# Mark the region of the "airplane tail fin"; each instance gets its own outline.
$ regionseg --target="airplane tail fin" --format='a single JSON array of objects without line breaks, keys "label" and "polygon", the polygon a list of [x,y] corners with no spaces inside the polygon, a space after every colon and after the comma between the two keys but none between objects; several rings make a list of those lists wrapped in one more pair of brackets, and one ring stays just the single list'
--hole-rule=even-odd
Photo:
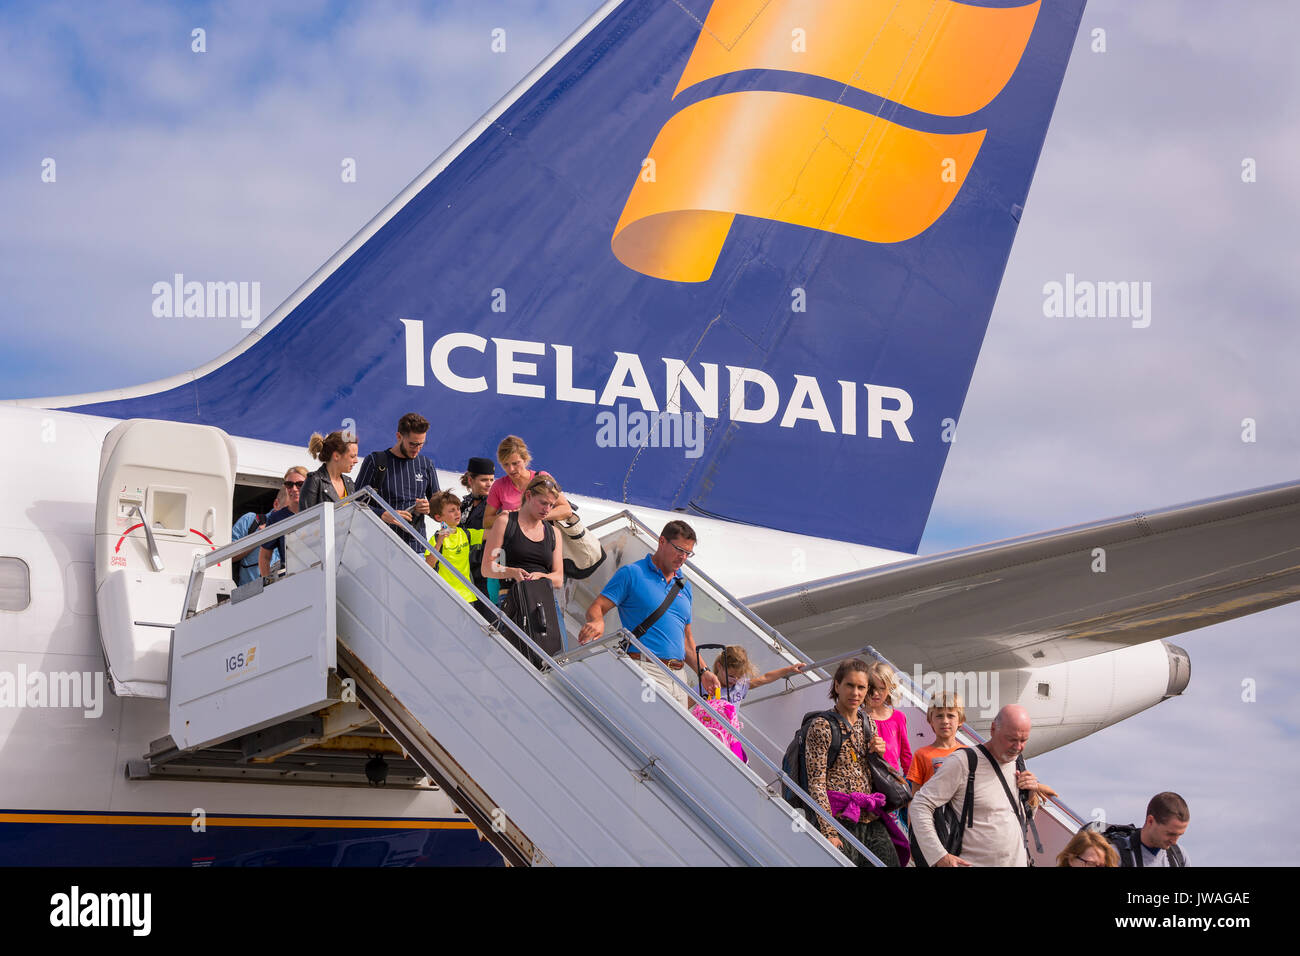
[{"label": "airplane tail fin", "polygon": [[[433,422],[428,446],[442,467],[494,452],[501,436],[518,433],[567,491],[912,552],[921,538],[1082,14],[1083,0],[1054,3],[822,0],[609,2],[233,351],[192,373],[133,389],[41,402],[93,414],[203,422],[249,437],[303,444],[311,432],[354,425],[366,450],[386,446],[401,414],[417,409]],[[808,492],[796,504],[777,499],[805,482]]]}]

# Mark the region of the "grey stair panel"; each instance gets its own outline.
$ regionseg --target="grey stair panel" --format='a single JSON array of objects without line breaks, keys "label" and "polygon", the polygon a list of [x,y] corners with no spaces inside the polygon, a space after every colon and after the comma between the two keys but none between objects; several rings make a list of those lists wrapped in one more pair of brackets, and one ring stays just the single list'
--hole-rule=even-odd
[{"label": "grey stair panel", "polygon": [[[368,512],[358,512],[339,546],[338,638],[442,745],[553,863],[699,865],[748,862],[715,840],[690,809],[686,809],[653,778],[640,775],[641,763],[576,705],[568,692],[555,688],[556,675],[543,676],[497,635],[485,633],[481,619],[468,605],[431,578],[420,561]],[[624,672],[624,684],[639,703],[639,678]],[[708,747],[678,714],[672,718]]]}]

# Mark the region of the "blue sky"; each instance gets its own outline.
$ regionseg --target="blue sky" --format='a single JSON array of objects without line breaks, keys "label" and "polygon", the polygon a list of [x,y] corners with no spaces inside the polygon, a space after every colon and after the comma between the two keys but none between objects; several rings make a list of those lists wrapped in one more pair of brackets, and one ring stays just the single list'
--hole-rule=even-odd
[{"label": "blue sky", "polygon": [[[1295,479],[1300,448],[1297,238],[1300,76],[1291,47],[1300,12],[1283,0],[1241,6],[1092,0],[1083,23],[922,547],[925,554]],[[257,4],[40,3],[0,5],[0,260],[3,397],[57,395],[146,382],[198,366],[244,337],[237,319],[181,323],[151,315],[152,284],[175,274],[261,281],[263,315],[274,308],[596,7],[596,0],[482,0],[444,3],[296,3],[284,11]],[[1194,816],[1184,843],[1197,863],[1290,863],[1300,826],[1287,808],[1300,774],[1274,756],[1296,744],[1299,608],[1286,607],[1176,638],[1192,655],[1192,681],[1186,695],[1036,762],[1036,771],[1082,813],[1100,806],[1111,820],[1138,820],[1150,794],[1169,787],[1187,796]],[[1042,286],[1071,272],[1082,279],[1150,281],[1153,289],[1151,326],[1140,330],[1123,320],[1045,318]],[[1221,793],[1224,760],[1242,763],[1242,785]],[[342,159],[356,160],[357,182],[340,182]],[[1258,441],[1241,442],[1241,420],[1257,421]],[[506,29],[506,52],[491,52],[491,30]],[[1244,679],[1258,681],[1257,701],[1240,700]],[[206,30],[206,54],[190,51],[196,27]],[[40,181],[45,158],[56,160],[56,182]],[[1257,182],[1241,181],[1245,158],[1256,160]],[[1106,52],[1092,52],[1094,29],[1105,29]]]}]

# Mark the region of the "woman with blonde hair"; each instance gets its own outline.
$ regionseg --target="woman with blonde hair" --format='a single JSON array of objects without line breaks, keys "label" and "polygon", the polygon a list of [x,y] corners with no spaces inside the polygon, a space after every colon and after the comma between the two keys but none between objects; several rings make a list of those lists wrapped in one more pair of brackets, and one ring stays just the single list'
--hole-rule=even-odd
[{"label": "woman with blonde hair", "polygon": [[[903,711],[892,707],[897,684],[893,668],[876,659],[868,667],[869,689],[865,709],[876,732],[869,745],[895,772],[900,783],[907,789],[906,775],[911,766],[913,757],[910,746],[906,717]],[[904,808],[889,811],[888,815],[900,832],[906,834],[908,825]]]},{"label": "woman with blonde hair", "polygon": [[1078,831],[1057,857],[1057,867],[1119,867],[1118,852],[1100,833],[1088,826]]},{"label": "woman with blonde hair", "polygon": [[321,467],[306,477],[300,496],[299,509],[305,510],[323,501],[339,502],[353,493],[355,489],[353,481],[347,474],[355,467],[358,457],[357,444],[353,435],[335,431],[326,436],[314,433],[309,441],[308,452],[312,458],[322,462]]},{"label": "woman with blonde hair", "polygon": [[[483,517],[483,528],[489,531],[501,513],[518,511],[521,507],[523,492],[536,477],[541,476],[554,479],[547,472],[530,470],[531,455],[523,439],[514,435],[508,435],[500,443],[497,452],[497,459],[506,473],[493,483],[489,491]],[[567,501],[561,493],[547,517],[547,521],[560,521],[568,518],[574,513]]]},{"label": "woman with blonde hair", "polygon": [[[756,669],[743,645],[727,645],[714,661],[713,672],[719,681],[718,698],[710,702],[716,711],[726,718],[732,728],[743,729],[736,706],[747,696],[748,691],[802,671],[805,666],[803,662],[761,673]],[[732,736],[729,729],[720,725],[701,705],[694,705],[691,713],[725,743],[744,763],[749,761],[742,744]]]},{"label": "woman with blonde hair", "polygon": [[905,714],[892,706],[897,683],[892,667],[877,660],[868,665],[869,693],[866,704],[867,713],[875,723],[879,738],[883,740],[883,748],[873,741],[873,749],[882,756],[885,761],[905,775],[911,764],[912,757]]},{"label": "woman with blonde hair", "polygon": [[562,495],[558,485],[549,476],[538,475],[525,488],[520,509],[509,513],[508,520],[496,523],[486,535],[481,570],[485,578],[503,580],[502,595],[517,582],[547,578],[555,590],[563,588],[563,569],[562,546],[558,532],[549,524],[549,517]]},{"label": "woman with blonde hair", "polygon": [[[524,620],[525,602],[531,605],[538,596],[535,588],[528,587],[522,582],[547,581],[551,600],[542,606],[545,640],[536,633],[530,634],[544,650],[554,654],[565,647],[564,618],[554,596],[564,585],[563,555],[561,535],[547,519],[563,493],[550,476],[538,475],[526,487],[519,510],[509,512],[505,520],[496,522],[486,535],[480,569],[485,578],[501,580],[500,609],[527,633],[538,622],[532,611],[527,612],[528,621]],[[537,668],[542,666],[542,660],[527,647],[515,645]],[[507,631],[506,639],[516,643]]]},{"label": "woman with blonde hair", "polygon": [[740,645],[727,645],[714,661],[713,672],[719,680],[721,698],[737,705],[751,690],[802,671],[805,666],[802,662],[760,674],[750,659],[744,647]]}]

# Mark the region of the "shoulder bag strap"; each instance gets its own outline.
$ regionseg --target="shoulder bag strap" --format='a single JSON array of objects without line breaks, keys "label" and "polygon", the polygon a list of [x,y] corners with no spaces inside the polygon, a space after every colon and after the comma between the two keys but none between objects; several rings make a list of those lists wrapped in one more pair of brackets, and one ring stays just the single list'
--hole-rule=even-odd
[{"label": "shoulder bag strap", "polygon": [[962,812],[955,829],[955,833],[950,838],[951,846],[946,848],[948,852],[955,856],[960,856],[963,848],[964,833],[967,828],[973,828],[974,822],[974,788],[977,763],[977,756],[974,750],[970,748],[961,748],[967,760],[968,774]]},{"label": "shoulder bag strap", "polygon": [[667,595],[661,605],[630,632],[638,639],[642,637],[667,610],[674,600],[684,584],[684,578],[677,576],[669,587]]},{"label": "shoulder bag strap", "polygon": [[1026,825],[1018,802],[1015,798],[997,762],[983,744],[980,744],[978,749],[987,757],[1010,802],[1018,822],[1023,830]]},{"label": "shoulder bag strap", "polygon": [[375,454],[374,470],[375,474],[371,486],[374,491],[387,500],[388,496],[386,485],[388,464],[390,464],[390,450],[385,449]]},{"label": "shoulder bag strap", "polygon": [[[1029,830],[1032,834],[1037,852],[1044,853],[1043,846],[1036,827],[1034,816],[1029,807],[1029,792],[1024,790],[1018,790],[1019,796],[1022,805]],[[1018,755],[1016,765],[1017,771],[1023,771],[1027,769],[1023,755]],[[1041,798],[1044,802],[1046,798]]]},{"label": "shoulder bag strap", "polygon": [[968,763],[968,775],[965,798],[963,806],[962,825],[963,830],[967,827],[974,827],[974,815],[973,810],[975,779],[978,757],[975,751],[970,748],[963,748]]},{"label": "shoulder bag strap", "polygon": [[838,759],[843,744],[844,734],[841,728],[844,723],[843,719],[835,710],[829,710],[819,715],[828,721],[831,734],[831,740],[828,747],[827,758],[827,770],[828,774]]},{"label": "shoulder bag strap", "polygon": [[[1021,837],[1024,841],[1024,853],[1030,866],[1034,866],[1034,856],[1030,851],[1030,831],[1028,831],[1028,813],[1021,813],[1021,805],[1006,783],[1006,778],[1002,776],[1002,769],[993,758],[993,754],[981,743],[978,748],[983,750],[984,755],[993,766],[993,773],[997,774],[997,782],[1002,784],[1002,792],[1006,792],[1006,799],[1011,800],[1011,808],[1015,813],[1015,819],[1021,826]],[[1044,846],[1040,842],[1039,849]],[[1037,839],[1037,832],[1035,831],[1035,839]]]}]

